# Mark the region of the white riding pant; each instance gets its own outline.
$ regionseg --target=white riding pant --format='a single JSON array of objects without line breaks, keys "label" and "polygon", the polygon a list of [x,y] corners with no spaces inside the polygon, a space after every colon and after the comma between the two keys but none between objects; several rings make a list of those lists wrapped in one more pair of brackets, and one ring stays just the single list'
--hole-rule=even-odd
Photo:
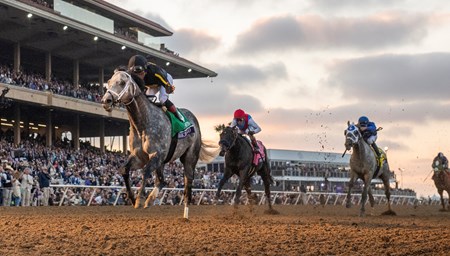
[{"label": "white riding pant", "polygon": [[159,91],[159,102],[162,104],[164,104],[168,99],[169,98],[164,86],[147,86],[147,89],[145,93],[148,96],[156,96],[156,95]]},{"label": "white riding pant", "polygon": [[376,142],[377,138],[377,135],[373,135],[371,136],[367,139],[367,143],[371,145],[375,142]]}]

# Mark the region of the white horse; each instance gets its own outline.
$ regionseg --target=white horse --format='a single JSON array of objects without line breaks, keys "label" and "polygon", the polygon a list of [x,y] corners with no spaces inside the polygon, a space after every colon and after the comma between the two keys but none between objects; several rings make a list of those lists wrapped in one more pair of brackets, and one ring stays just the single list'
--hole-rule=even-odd
[{"label": "white horse", "polygon": [[369,195],[369,200],[372,208],[374,205],[374,199],[370,185],[373,178],[379,177],[383,182],[386,196],[388,202],[388,211],[383,214],[396,215],[391,209],[389,180],[390,174],[387,158],[376,176],[377,177],[373,177],[377,169],[377,160],[376,155],[369,144],[364,140],[359,130],[355,125],[348,122],[348,127],[345,131],[345,135],[346,139],[345,144],[346,150],[354,149],[353,150],[350,160],[350,176],[349,187],[347,197],[346,207],[351,208],[351,190],[357,178],[359,178],[364,182],[364,186],[361,199],[361,204],[360,215],[361,217],[365,215],[365,205],[367,201],[367,195]]}]

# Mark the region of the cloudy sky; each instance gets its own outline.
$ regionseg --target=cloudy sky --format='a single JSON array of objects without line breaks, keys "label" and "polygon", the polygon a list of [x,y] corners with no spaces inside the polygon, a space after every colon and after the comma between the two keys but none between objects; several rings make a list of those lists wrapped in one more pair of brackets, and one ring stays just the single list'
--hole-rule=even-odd
[{"label": "cloudy sky", "polygon": [[404,169],[401,187],[414,189],[423,196],[437,194],[429,176],[432,158],[440,151],[450,156],[450,2],[437,0],[420,1],[404,0],[286,0],[282,1],[268,0],[173,0],[169,1],[143,0],[110,0],[108,1],[158,23],[174,32],[174,36],[160,40],[170,49],[188,59],[217,72],[219,77],[208,79],[175,80],[177,90],[171,98],[177,106],[188,108],[199,116],[202,132],[207,138],[217,140],[213,125],[230,122],[235,108],[244,108],[264,130],[258,136],[268,148],[334,152],[342,153],[344,149],[344,132],[347,120],[356,122],[359,116],[366,115],[384,129],[379,133],[378,146],[389,147],[388,156],[391,168],[401,181],[400,168]]}]

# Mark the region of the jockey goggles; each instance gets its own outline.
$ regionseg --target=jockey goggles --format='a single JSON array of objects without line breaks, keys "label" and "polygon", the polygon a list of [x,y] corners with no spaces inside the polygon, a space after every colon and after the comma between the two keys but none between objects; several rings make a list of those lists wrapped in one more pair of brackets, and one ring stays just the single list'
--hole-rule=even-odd
[{"label": "jockey goggles", "polygon": [[146,69],[142,66],[134,66],[130,68],[133,73],[140,73],[144,71]]}]

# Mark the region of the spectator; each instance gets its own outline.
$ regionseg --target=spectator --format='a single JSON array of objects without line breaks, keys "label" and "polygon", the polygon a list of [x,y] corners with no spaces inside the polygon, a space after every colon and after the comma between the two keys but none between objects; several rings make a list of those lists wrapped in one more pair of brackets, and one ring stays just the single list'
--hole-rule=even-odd
[{"label": "spectator", "polygon": [[5,165],[4,171],[2,177],[3,197],[3,206],[9,206],[11,205],[12,193],[12,189],[13,185],[12,180],[12,176],[11,174],[13,170],[11,166],[7,165]]},{"label": "spectator", "polygon": [[41,169],[38,175],[38,179],[39,185],[42,190],[43,195],[42,200],[42,205],[44,206],[48,206],[49,199],[50,195],[50,184],[51,178],[49,174],[48,169],[45,167],[41,167]]},{"label": "spectator", "polygon": [[30,171],[31,171],[29,167],[26,167],[23,172],[21,176],[21,180],[22,180],[21,184],[22,194],[22,206],[26,207],[30,206],[31,200],[31,190],[34,184],[34,180],[32,176],[30,175]]},{"label": "spectator", "polygon": [[17,177],[13,177],[12,182],[12,195],[14,198],[14,205],[16,206],[20,206],[21,202],[21,184],[18,178]]}]

